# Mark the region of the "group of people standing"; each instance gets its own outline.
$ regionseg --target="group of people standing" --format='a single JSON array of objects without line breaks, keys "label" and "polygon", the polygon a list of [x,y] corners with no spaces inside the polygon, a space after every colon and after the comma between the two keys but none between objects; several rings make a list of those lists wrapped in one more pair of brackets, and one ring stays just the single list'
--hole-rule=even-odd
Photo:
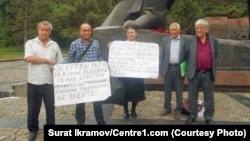
[{"label": "group of people standing", "polygon": [[[180,65],[185,59],[188,63],[188,69],[187,78],[188,76],[189,110],[190,114],[186,124],[192,124],[195,120],[197,116],[197,108],[198,94],[201,86],[204,93],[204,105],[205,109],[204,116],[207,124],[211,124],[214,112],[214,85],[216,66],[215,61],[217,54],[218,41],[214,38],[208,35],[208,22],[203,19],[199,19],[195,24],[196,37],[187,38],[180,34],[180,26],[177,22],[170,25],[170,36],[163,39],[160,51],[160,68],[159,66],[160,77],[164,79],[164,109],[161,115],[164,116],[172,112],[171,101],[171,93],[174,89],[176,93],[176,98],[175,119],[181,119],[181,109],[182,111],[184,77],[181,73]],[[86,23],[81,24],[79,29],[80,37],[70,44],[70,50],[67,57],[64,61],[58,44],[50,39],[52,28],[51,22],[43,21],[37,25],[38,35],[36,38],[27,41],[25,45],[25,53],[24,58],[28,63],[28,77],[27,98],[28,108],[27,127],[30,132],[29,141],[35,140],[37,132],[39,129],[39,115],[42,102],[45,104],[46,116],[46,124],[51,125],[55,125],[54,89],[53,86],[53,65],[60,63],[67,63],[88,62],[103,61],[98,40],[92,38],[92,28],[90,24]],[[124,87],[124,110],[123,119],[137,118],[136,107],[139,102],[146,99],[144,91],[144,84],[142,78],[130,78],[120,77],[119,79],[122,83]],[[106,125],[103,114],[102,105],[106,103],[103,101],[95,101],[93,104],[95,117],[98,125]],[[75,117],[78,125],[83,125],[85,122],[85,103],[76,104]],[[128,42],[136,41],[137,33],[135,27],[128,27],[126,33]],[[131,112],[129,112],[128,103],[132,101]],[[89,47],[88,52],[84,51]]]},{"label": "group of people standing", "polygon": [[182,74],[180,65],[185,61],[187,61],[187,73],[186,75],[188,79],[188,103],[189,117],[186,122],[187,125],[193,124],[197,118],[198,108],[198,101],[199,91],[202,90],[204,95],[204,106],[205,110],[203,115],[205,119],[207,125],[213,124],[213,118],[215,109],[214,106],[214,84],[216,73],[216,60],[217,56],[218,40],[212,36],[208,35],[209,26],[208,22],[204,19],[198,19],[195,23],[195,32],[196,36],[189,37],[185,37],[180,34],[180,25],[177,23],[172,23],[169,28],[170,32],[170,36],[163,39],[160,54],[160,77],[164,79],[164,109],[160,115],[165,116],[172,112],[171,97],[172,96],[171,92],[175,90],[176,96],[176,106],[174,110],[175,114],[175,119],[180,119],[182,110],[183,98],[183,93],[184,79],[185,75]]}]

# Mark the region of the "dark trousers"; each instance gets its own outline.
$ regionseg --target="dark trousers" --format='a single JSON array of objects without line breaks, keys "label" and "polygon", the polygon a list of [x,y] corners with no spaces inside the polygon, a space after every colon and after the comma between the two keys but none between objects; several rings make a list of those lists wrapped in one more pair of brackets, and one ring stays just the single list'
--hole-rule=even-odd
[{"label": "dark trousers", "polygon": [[[128,102],[130,102],[126,100],[124,103],[123,108],[124,106],[124,112],[125,114],[129,114],[128,106]],[[138,102],[132,102],[131,111],[131,113],[136,113],[136,109]]]},{"label": "dark trousers", "polygon": [[44,102],[46,113],[46,124],[49,125],[54,125],[55,123],[55,116],[54,97],[54,89],[53,84],[36,85],[29,83],[27,85],[27,94],[28,112],[27,122],[28,130],[31,132],[37,132],[39,129],[39,115],[42,103],[43,102]]},{"label": "dark trousers", "polygon": [[214,113],[214,82],[212,78],[212,71],[209,71],[204,73],[196,72],[194,78],[191,80],[189,80],[188,87],[188,97],[190,117],[192,118],[196,118],[197,116],[198,99],[199,93],[200,88],[202,88],[204,97],[204,106],[205,110],[204,115],[203,115],[206,120],[212,120]]},{"label": "dark trousers", "polygon": [[176,106],[174,111],[177,113],[181,113],[182,109],[183,99],[183,91],[184,81],[184,77],[181,76],[181,72],[180,65],[169,65],[168,71],[167,72],[164,77],[164,110],[168,112],[171,112],[172,110],[171,102],[172,96],[172,91],[175,91],[176,95]]},{"label": "dark trousers", "polygon": [[[97,124],[102,124],[104,122],[104,118],[102,106],[104,103],[104,101],[96,101],[92,103],[94,104],[93,105],[94,113]],[[78,126],[79,125],[83,125],[85,122],[85,103],[78,103],[80,104],[76,104],[76,112],[75,117],[77,121]]]}]

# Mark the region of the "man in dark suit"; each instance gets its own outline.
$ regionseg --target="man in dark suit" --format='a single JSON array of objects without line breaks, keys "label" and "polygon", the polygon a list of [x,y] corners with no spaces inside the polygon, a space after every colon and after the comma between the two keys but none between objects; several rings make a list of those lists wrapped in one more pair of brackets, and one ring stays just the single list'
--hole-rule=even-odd
[{"label": "man in dark suit", "polygon": [[172,111],[171,100],[172,94],[171,94],[174,89],[176,93],[176,107],[174,111],[175,111],[175,119],[180,120],[181,116],[183,97],[184,75],[182,75],[180,66],[182,62],[184,62],[186,58],[185,56],[185,52],[187,43],[187,38],[183,36],[185,35],[180,35],[180,25],[177,23],[172,23],[169,28],[171,36],[164,38],[162,42],[162,47],[160,51],[160,77],[165,79],[164,80],[164,109],[160,115],[165,116],[171,113]]},{"label": "man in dark suit", "polygon": [[198,19],[195,24],[195,28],[196,36],[192,37],[188,46],[187,52],[188,68],[188,74],[187,72],[188,80],[188,93],[189,113],[190,111],[189,117],[186,122],[186,124],[193,124],[197,117],[197,108],[199,91],[201,87],[203,92],[204,98],[204,105],[205,111],[203,115],[207,124],[212,124],[215,109],[214,106],[214,84],[216,72],[216,62],[217,54],[218,40],[215,38],[208,35],[209,26],[208,22],[204,19]]}]

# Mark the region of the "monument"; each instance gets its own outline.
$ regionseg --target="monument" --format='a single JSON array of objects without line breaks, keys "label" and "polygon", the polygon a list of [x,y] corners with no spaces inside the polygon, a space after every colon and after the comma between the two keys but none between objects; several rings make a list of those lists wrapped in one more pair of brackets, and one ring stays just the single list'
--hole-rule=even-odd
[{"label": "monument", "polygon": [[101,26],[122,26],[126,27],[128,26],[132,26],[139,29],[164,28],[166,28],[167,23],[166,22],[166,17],[167,13],[172,6],[174,4],[175,0],[123,0],[117,5],[108,17]]},{"label": "monument", "polygon": [[[109,49],[107,45],[111,42],[115,40],[126,40],[126,31],[125,27],[130,26],[134,26],[138,28],[138,36],[137,40],[143,42],[149,42],[156,43],[160,46],[163,38],[170,35],[165,33],[161,33],[152,31],[149,29],[158,28],[165,28],[166,24],[166,17],[167,13],[171,8],[175,1],[176,0],[123,0],[118,4],[106,19],[103,24],[99,27],[95,28],[93,33],[93,37],[99,40],[104,60],[108,61],[108,57]],[[250,56],[250,40],[241,40],[241,41],[226,39],[219,39],[219,45],[217,63],[217,78],[215,83],[217,90],[222,89],[230,91],[237,91],[239,90],[250,91],[250,62],[249,64]],[[154,84],[159,85],[163,83],[156,79],[157,80],[145,80],[145,85],[149,84],[150,85]],[[164,88],[161,85],[160,88]],[[185,35],[188,36],[193,36],[191,35]]]},{"label": "monument", "polygon": [[167,24],[166,17],[167,13],[175,2],[175,0],[124,0],[119,3],[116,6],[103,23],[100,27],[94,29],[94,37],[98,39],[102,46],[102,52],[105,60],[109,59],[108,58],[108,49],[107,44],[115,40],[126,40],[126,34],[125,27],[130,26],[136,27],[138,29],[138,41],[158,43],[160,45],[161,40],[168,35],[154,32],[153,33],[150,29],[164,28],[165,30]]}]

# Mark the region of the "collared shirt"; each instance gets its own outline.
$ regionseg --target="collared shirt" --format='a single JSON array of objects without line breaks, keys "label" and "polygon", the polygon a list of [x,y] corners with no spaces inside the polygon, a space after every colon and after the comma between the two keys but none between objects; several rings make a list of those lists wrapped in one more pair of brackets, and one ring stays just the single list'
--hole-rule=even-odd
[{"label": "collared shirt", "polygon": [[83,42],[81,38],[77,39],[70,44],[70,50],[68,56],[63,62],[64,63],[71,63],[84,62],[88,62],[103,61],[103,59],[101,55],[101,51],[100,49],[99,42],[96,40],[91,38],[90,40],[94,40],[93,41],[89,49],[83,57],[82,56],[82,55],[87,48],[90,42],[86,44]]},{"label": "collared shirt", "polygon": [[196,66],[196,70],[208,70],[212,68],[212,59],[211,46],[209,40],[209,36],[207,36],[207,38],[205,42],[204,41],[204,45],[197,37],[197,51],[196,60],[197,64]]},{"label": "collared shirt", "polygon": [[171,42],[170,53],[170,64],[179,64],[180,62],[180,35],[177,35],[179,36],[175,39],[171,38]]},{"label": "collared shirt", "polygon": [[[64,60],[63,59],[59,45],[55,42],[51,40],[50,39],[48,43],[45,47],[42,43],[38,38],[37,36],[35,39],[28,40],[25,45],[25,54],[24,59],[28,57],[29,56],[35,55],[36,56],[43,57],[52,58],[56,60],[56,63],[60,63]],[[38,64],[28,63],[28,82],[34,84],[38,85],[47,84],[53,84],[53,73],[50,69],[50,65],[47,63]]]}]

